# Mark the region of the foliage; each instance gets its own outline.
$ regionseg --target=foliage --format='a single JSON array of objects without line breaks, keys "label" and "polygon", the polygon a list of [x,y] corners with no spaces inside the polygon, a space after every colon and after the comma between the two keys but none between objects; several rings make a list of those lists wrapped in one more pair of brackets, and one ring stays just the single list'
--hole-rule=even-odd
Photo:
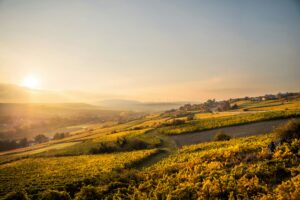
[{"label": "foliage", "polygon": [[[128,187],[133,189],[129,191],[126,197],[130,198],[133,194],[138,197],[145,199],[245,199],[253,199],[266,198],[276,192],[275,196],[282,195],[284,200],[298,197],[299,193],[297,186],[299,186],[299,179],[297,175],[300,171],[299,166],[300,162],[299,153],[299,148],[291,154],[291,149],[297,149],[300,141],[296,139],[290,144],[287,143],[283,145],[283,149],[277,148],[273,156],[270,157],[267,152],[267,144],[274,139],[272,135],[253,137],[238,139],[233,139],[229,141],[206,143],[182,147],[177,153],[147,169],[139,174],[142,180]],[[283,191],[280,190],[285,187],[287,188]],[[279,155],[277,151],[281,152]]]},{"label": "foliage", "polygon": [[282,119],[286,118],[299,117],[300,115],[300,110],[296,110],[292,111],[276,111],[262,112],[246,114],[243,114],[231,116],[216,118],[199,119],[197,120],[189,121],[183,124],[167,126],[159,128],[158,131],[163,134],[167,134],[172,135],[205,130],[235,125],[245,124],[253,122],[264,121],[274,119]]},{"label": "foliage", "polygon": [[28,142],[26,138],[24,138],[18,141],[16,140],[0,140],[0,151],[5,151],[18,148],[26,147],[28,146]]},{"label": "foliage", "polygon": [[81,188],[80,192],[77,193],[75,197],[75,200],[100,200],[104,198],[104,195],[102,195],[99,189],[95,187],[91,186],[86,186]]},{"label": "foliage", "polygon": [[45,190],[47,191],[42,192],[38,195],[38,199],[41,200],[71,200],[71,198],[67,192],[63,191],[49,190]]},{"label": "foliage", "polygon": [[[50,193],[53,197],[62,192],[47,191],[48,190],[66,191],[72,198],[81,199],[206,199],[299,199],[300,149],[300,142],[296,125],[290,125],[281,132],[289,135],[290,142],[277,145],[274,153],[268,154],[267,145],[278,136],[279,131],[272,135],[268,135],[205,143],[183,147],[177,150],[174,141],[167,136],[159,133],[170,134],[177,134],[266,120],[296,117],[300,117],[300,110],[244,113],[243,112],[205,113],[194,112],[191,105],[185,105],[180,111],[183,117],[167,117],[159,114],[130,121],[120,118],[120,123],[114,122],[97,125],[73,132],[71,136],[26,148],[22,151],[13,151],[9,154],[0,157],[0,197],[12,191],[17,191],[23,189],[34,199],[40,195]],[[206,101],[207,107],[219,108],[214,100]],[[238,108],[252,109],[250,107],[236,101]],[[155,148],[160,146],[159,150],[153,150],[133,151],[137,149]],[[165,158],[151,167],[143,168],[149,163],[154,164],[158,159]],[[259,102],[260,106],[268,106],[270,102],[266,103]],[[131,151],[133,152],[111,153],[116,151]],[[94,154],[103,153],[100,155],[82,155],[90,153]],[[218,136],[223,140],[225,136]],[[229,107],[225,101],[224,106]],[[90,150],[94,148],[94,153]],[[192,118],[188,116],[196,116]]]},{"label": "foliage", "polygon": [[154,146],[150,143],[145,141],[138,138],[132,138],[128,139],[124,137],[120,138],[119,138],[115,141],[105,142],[101,142],[98,146],[98,147],[91,148],[90,152],[91,154],[108,153],[114,152],[129,151],[135,150],[148,149],[156,147],[158,145],[154,145]]},{"label": "foliage", "polygon": [[68,132],[64,133],[56,133],[53,137],[54,140],[62,139],[66,137],[69,137],[70,136]]},{"label": "foliage", "polygon": [[284,125],[276,129],[275,132],[277,139],[279,139],[281,141],[289,141],[295,138],[298,139],[300,139],[300,122],[295,120],[291,120]]},{"label": "foliage", "polygon": [[29,198],[26,193],[27,192],[21,191],[17,191],[19,192],[11,192],[6,195],[5,196],[3,199],[4,200],[29,200]]},{"label": "foliage", "polygon": [[30,195],[35,194],[46,189],[61,189],[67,186],[67,184],[81,183],[79,185],[86,183],[91,183],[100,182],[107,179],[112,171],[129,167],[158,152],[155,150],[144,150],[140,151],[121,153],[94,155],[71,156],[63,157],[37,158],[30,158],[21,160],[6,164],[0,165],[0,196],[14,190],[25,189]]},{"label": "foliage", "polygon": [[214,136],[213,140],[216,141],[226,141],[231,139],[231,136],[228,135],[223,133],[224,132],[219,132]]},{"label": "foliage", "polygon": [[49,138],[42,134],[40,134],[36,136],[35,137],[34,139],[36,143],[43,143],[49,141]]}]

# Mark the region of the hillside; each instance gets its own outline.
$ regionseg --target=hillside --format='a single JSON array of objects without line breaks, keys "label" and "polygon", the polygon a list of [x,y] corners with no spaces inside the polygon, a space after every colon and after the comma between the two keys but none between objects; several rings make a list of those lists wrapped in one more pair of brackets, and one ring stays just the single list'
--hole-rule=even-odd
[{"label": "hillside", "polygon": [[[100,107],[90,105],[81,103],[54,103],[50,104],[34,103],[0,103],[0,139],[20,139],[25,137],[30,139],[39,134],[44,134],[47,136],[53,136],[57,132],[68,132],[68,127],[91,123],[102,123],[107,121],[130,120],[141,116],[144,114],[138,113],[106,110]],[[70,130],[75,130],[71,128]]]},{"label": "hillside", "polygon": [[185,102],[143,102],[130,100],[114,99],[108,99],[110,100],[105,100],[98,102],[97,101],[97,105],[102,106],[109,109],[129,110],[138,111],[148,111],[152,112],[163,111],[167,110],[172,109],[178,108],[183,105],[187,103]]},{"label": "hillside", "polygon": [[[87,156],[51,158],[35,158],[18,161],[0,166],[1,178],[1,193],[7,192],[18,188],[26,190],[32,197],[44,188],[62,190],[66,190],[71,196],[82,187],[82,191],[87,189],[96,192],[93,197],[123,198],[152,199],[194,199],[198,197],[211,199],[220,198],[249,198],[253,199],[257,198],[272,199],[270,198],[297,199],[299,192],[298,187],[300,183],[299,175],[300,153],[300,140],[295,140],[290,144],[279,146],[272,156],[268,154],[267,145],[273,138],[272,134],[263,136],[237,139],[226,142],[213,142],[187,146],[175,152],[167,158],[148,168],[137,171],[125,163],[131,162],[127,154],[105,154],[97,156]],[[112,167],[118,171],[106,173],[107,169],[102,165],[98,164],[103,160],[106,166]],[[120,159],[126,158],[126,162],[113,160],[113,165],[108,163],[111,156],[116,156]],[[131,169],[123,169],[117,166],[119,161]],[[75,167],[71,167],[70,159],[81,164]],[[24,170],[30,170],[25,177],[19,173]],[[85,184],[95,186],[86,188]],[[46,174],[45,168],[50,171]],[[34,185],[27,184],[33,181]],[[47,162],[47,167],[42,164]],[[69,166],[72,170],[68,171]],[[72,176],[72,180],[68,180]]]},{"label": "hillside", "polygon": [[[25,190],[31,199],[36,199],[47,192],[46,188],[61,192],[56,195],[66,195],[72,198],[83,199],[88,197],[94,199],[195,199],[199,198],[214,199],[279,199],[297,199],[299,192],[297,188],[299,184],[300,160],[299,138],[279,145],[273,153],[268,153],[268,146],[271,141],[277,141],[276,133],[272,133],[275,127],[280,127],[292,118],[298,118],[300,114],[298,97],[288,101],[285,108],[279,107],[270,99],[263,102],[251,102],[251,106],[261,104],[258,111],[240,108],[219,112],[203,112],[203,110],[185,110],[181,108],[175,110],[139,116],[135,113],[129,114],[99,110],[92,106],[84,104],[67,104],[31,105],[26,108],[19,105],[11,105],[5,108],[7,113],[13,113],[13,109],[23,109],[22,116],[27,108],[33,116],[38,116],[43,106],[47,113],[55,115],[60,112],[73,117],[76,112],[103,116],[103,112],[112,118],[100,123],[89,123],[73,126],[74,130],[70,129],[70,134],[65,137],[23,148],[2,152],[0,156],[0,167],[1,197],[12,191]],[[248,137],[241,133],[239,128],[245,126],[253,128],[257,122],[265,126],[272,124],[266,129],[256,127],[254,136]],[[233,137],[228,141],[212,141],[218,133],[218,128],[227,128],[233,132],[223,132]],[[209,134],[206,140],[191,139],[189,143],[183,143],[192,134],[199,138]],[[131,117],[130,120],[120,120],[123,116]],[[277,119],[282,119],[282,123],[275,123]],[[175,136],[180,136],[178,141]]]}]

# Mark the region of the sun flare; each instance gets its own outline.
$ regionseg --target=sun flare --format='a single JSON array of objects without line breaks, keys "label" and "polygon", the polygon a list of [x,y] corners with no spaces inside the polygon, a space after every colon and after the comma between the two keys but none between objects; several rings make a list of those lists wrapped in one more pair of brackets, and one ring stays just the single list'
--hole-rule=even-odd
[{"label": "sun flare", "polygon": [[24,88],[25,87],[32,89],[38,89],[39,87],[39,83],[38,79],[31,75],[27,75],[29,76],[26,76],[23,80],[21,84]]}]

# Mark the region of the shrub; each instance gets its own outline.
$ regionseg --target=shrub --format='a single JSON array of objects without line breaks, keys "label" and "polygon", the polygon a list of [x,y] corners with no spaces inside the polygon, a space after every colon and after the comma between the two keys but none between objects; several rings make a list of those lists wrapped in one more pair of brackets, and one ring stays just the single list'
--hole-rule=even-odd
[{"label": "shrub", "polygon": [[287,123],[280,127],[275,130],[275,132],[276,138],[280,140],[281,141],[289,141],[293,139],[300,139],[300,122],[295,120],[291,120],[287,122]]},{"label": "shrub", "polygon": [[90,154],[108,153],[114,152],[118,150],[116,146],[111,143],[107,143],[101,142],[97,148],[93,148],[90,150]]},{"label": "shrub", "polygon": [[135,150],[146,149],[148,147],[148,143],[139,139],[131,139],[128,144],[128,149],[131,150]]},{"label": "shrub", "polygon": [[109,153],[113,152],[128,151],[135,150],[146,149],[151,147],[151,144],[148,143],[140,139],[134,138],[130,139],[124,138],[119,138],[115,141],[105,142],[100,143],[98,147],[91,148],[89,152],[91,154]]},{"label": "shrub", "polygon": [[19,192],[11,192],[6,195],[3,199],[4,200],[30,200],[28,196],[27,197],[27,193],[22,191],[17,191]]},{"label": "shrub", "polygon": [[82,182],[78,181],[78,182],[71,183],[67,183],[64,188],[70,195],[72,198],[74,197],[76,193],[80,191],[80,189],[82,186]]},{"label": "shrub", "polygon": [[231,139],[231,136],[228,135],[223,133],[224,132],[219,132],[214,136],[213,140],[216,141],[227,141]]},{"label": "shrub", "polygon": [[125,146],[128,142],[126,138],[124,137],[120,137],[122,138],[118,138],[116,142],[118,146],[119,145],[120,147],[124,147],[124,144]]},{"label": "shrub", "polygon": [[95,187],[93,186],[87,186],[83,187],[80,191],[80,192],[75,195],[75,200],[100,200],[104,198],[103,194]]},{"label": "shrub", "polygon": [[298,175],[289,180],[284,182],[275,189],[275,193],[277,194],[275,198],[280,199],[295,199],[293,200],[299,199],[300,195],[300,175]]},{"label": "shrub", "polygon": [[41,200],[71,200],[71,199],[68,193],[64,191],[48,190],[45,191],[39,194],[38,199]]},{"label": "shrub", "polygon": [[189,115],[187,117],[188,122],[189,121],[194,120],[194,118],[195,118],[193,114]]},{"label": "shrub", "polygon": [[39,143],[43,143],[49,141],[49,138],[42,134],[38,134],[40,135],[35,136],[34,141],[35,139],[35,142]]},{"label": "shrub", "polygon": [[237,104],[235,104],[231,106],[231,109],[234,110],[239,108]]}]

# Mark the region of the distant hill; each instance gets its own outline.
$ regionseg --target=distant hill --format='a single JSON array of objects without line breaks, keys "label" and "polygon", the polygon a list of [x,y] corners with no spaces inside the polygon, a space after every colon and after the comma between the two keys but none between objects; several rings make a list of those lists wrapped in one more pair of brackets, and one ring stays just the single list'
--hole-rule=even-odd
[{"label": "distant hill", "polygon": [[[93,94],[75,91],[59,91],[39,90],[35,90],[15,85],[9,84],[0,84],[0,103],[58,103],[66,102],[67,103],[74,103],[83,102],[95,105],[104,109],[115,110],[146,111],[163,111],[175,108],[177,108],[189,102],[141,102],[133,100],[117,99],[110,99],[106,95]],[[72,104],[67,105],[71,106]]]},{"label": "distant hill", "polygon": [[109,109],[125,110],[142,111],[162,111],[171,109],[176,108],[178,108],[183,105],[187,103],[188,102],[141,102],[133,100],[113,99],[109,99],[111,100],[104,100],[96,103],[100,106]]},{"label": "distant hill", "polygon": [[126,122],[140,117],[144,115],[143,113],[130,112],[126,112],[115,110],[114,111],[105,109],[101,107],[82,103],[0,103],[0,140],[5,139],[19,139],[24,137],[31,138],[38,134],[42,133],[47,135],[50,130],[51,132],[50,137],[56,131],[54,130],[64,127],[89,123],[99,123],[107,121],[120,121]]},{"label": "distant hill", "polygon": [[0,103],[49,103],[70,102],[78,102],[81,100],[77,97],[69,94],[65,92],[52,91],[44,90],[36,90],[10,84],[0,84]]}]

